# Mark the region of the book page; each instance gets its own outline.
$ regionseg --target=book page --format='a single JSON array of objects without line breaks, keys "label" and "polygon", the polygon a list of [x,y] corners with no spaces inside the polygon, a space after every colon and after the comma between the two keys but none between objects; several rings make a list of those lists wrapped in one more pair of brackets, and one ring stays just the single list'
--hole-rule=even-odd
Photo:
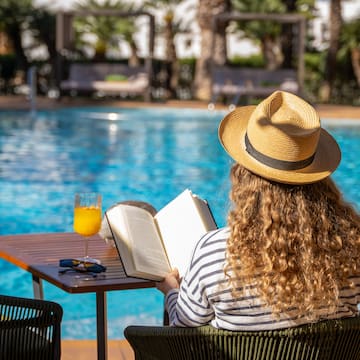
[{"label": "book page", "polygon": [[[183,192],[158,212],[155,216],[167,254],[171,267],[175,267],[179,269],[180,277],[184,275],[190,263],[191,258],[195,245],[202,236],[208,231],[216,228],[215,222],[210,220],[212,217],[208,206],[198,206],[196,201],[204,201],[197,198],[195,198],[191,191],[187,189]],[[201,212],[205,213],[202,216]]]},{"label": "book page", "polygon": [[139,207],[124,204],[120,204],[107,211],[107,218],[114,237],[115,242],[125,269],[127,276],[141,277],[153,280],[159,280],[163,278],[170,269],[166,254],[163,248],[162,242],[153,218],[149,212]]}]

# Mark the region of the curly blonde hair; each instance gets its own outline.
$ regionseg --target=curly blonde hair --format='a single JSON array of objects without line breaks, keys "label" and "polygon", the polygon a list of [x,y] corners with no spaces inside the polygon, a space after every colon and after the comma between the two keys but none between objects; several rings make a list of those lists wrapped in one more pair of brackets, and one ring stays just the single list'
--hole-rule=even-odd
[{"label": "curly blonde hair", "polygon": [[228,223],[231,231],[227,246],[225,273],[228,277],[234,293],[247,289],[256,293],[267,306],[271,307],[273,315],[278,318],[280,314],[297,308],[297,316],[304,316],[314,321],[319,317],[316,310],[324,306],[333,313],[339,303],[339,290],[346,286],[354,287],[349,277],[360,274],[360,217],[351,206],[343,201],[340,193],[333,181],[329,178],[313,184],[293,186],[269,181],[253,174],[240,165],[236,163],[231,170],[232,189],[229,195],[235,207],[229,212]]}]

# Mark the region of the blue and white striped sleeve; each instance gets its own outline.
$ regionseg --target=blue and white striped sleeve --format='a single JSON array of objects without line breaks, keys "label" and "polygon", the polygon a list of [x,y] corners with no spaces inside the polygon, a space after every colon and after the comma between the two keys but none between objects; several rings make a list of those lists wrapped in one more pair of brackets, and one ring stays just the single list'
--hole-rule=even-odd
[{"label": "blue and white striped sleeve", "polygon": [[194,251],[191,263],[188,270],[181,283],[180,289],[173,289],[167,295],[165,301],[167,310],[169,315],[170,325],[182,327],[195,327],[207,324],[215,317],[214,310],[207,296],[207,288],[211,282],[215,274],[222,270],[224,247],[225,240],[222,238],[219,240],[217,235],[221,230],[216,230],[206,234],[198,243]]}]

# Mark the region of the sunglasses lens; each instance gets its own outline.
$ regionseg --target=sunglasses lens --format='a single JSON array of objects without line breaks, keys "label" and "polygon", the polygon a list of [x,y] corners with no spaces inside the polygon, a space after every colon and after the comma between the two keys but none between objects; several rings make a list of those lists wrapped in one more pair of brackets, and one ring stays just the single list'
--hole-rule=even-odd
[{"label": "sunglasses lens", "polygon": [[63,259],[59,261],[59,266],[62,267],[69,267],[77,271],[84,272],[91,272],[98,273],[106,271],[106,267],[102,265],[90,262],[83,261],[75,259]]}]

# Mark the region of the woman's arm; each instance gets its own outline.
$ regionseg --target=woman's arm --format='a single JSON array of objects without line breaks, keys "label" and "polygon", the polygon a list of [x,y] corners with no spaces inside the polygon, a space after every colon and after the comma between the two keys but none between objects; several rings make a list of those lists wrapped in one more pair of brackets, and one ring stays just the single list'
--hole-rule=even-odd
[{"label": "woman's arm", "polygon": [[214,279],[214,275],[218,272],[223,273],[222,267],[224,258],[225,246],[226,241],[224,233],[217,230],[205,235],[198,243],[194,251],[191,263],[186,274],[182,280],[179,278],[179,274],[176,269],[168,274],[162,282],[157,283],[157,288],[165,294],[165,305],[169,315],[170,324],[176,326],[186,326],[193,327],[205,325],[215,318],[213,305],[209,302],[207,288]]}]

